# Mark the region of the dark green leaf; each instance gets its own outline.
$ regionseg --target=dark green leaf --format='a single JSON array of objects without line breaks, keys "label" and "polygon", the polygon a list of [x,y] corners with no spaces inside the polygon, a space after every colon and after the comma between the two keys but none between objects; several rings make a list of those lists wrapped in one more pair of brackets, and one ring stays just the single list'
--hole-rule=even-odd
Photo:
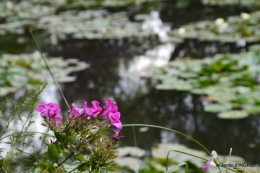
[{"label": "dark green leaf", "polygon": [[58,163],[59,155],[58,145],[56,144],[50,144],[48,147],[48,153],[47,151],[48,155],[48,158],[52,161],[56,163]]}]

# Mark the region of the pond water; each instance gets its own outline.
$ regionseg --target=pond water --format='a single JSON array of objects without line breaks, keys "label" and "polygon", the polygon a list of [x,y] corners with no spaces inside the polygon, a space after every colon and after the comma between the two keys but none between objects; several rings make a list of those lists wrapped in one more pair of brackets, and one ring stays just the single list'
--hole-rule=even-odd
[{"label": "pond water", "polygon": [[[207,18],[213,20],[216,16],[223,17],[230,15],[239,14],[243,11],[249,11],[249,9],[244,9],[239,7],[211,8],[198,4],[195,9],[189,6],[184,9],[176,9],[169,0],[161,5],[161,8],[156,11],[151,12],[152,20],[145,24],[145,27],[151,27],[159,35],[146,38],[134,38],[99,40],[71,40],[61,41],[56,45],[51,45],[45,42],[47,34],[35,34],[38,40],[42,49],[47,52],[52,56],[61,56],[65,58],[75,58],[88,63],[92,66],[84,71],[72,74],[78,77],[75,82],[67,83],[61,85],[63,91],[66,98],[69,103],[75,103],[80,107],[82,99],[89,101],[94,100],[102,101],[106,98],[111,98],[116,101],[121,113],[121,119],[123,124],[151,124],[171,128],[191,136],[202,143],[210,150],[216,150],[219,154],[228,155],[230,148],[233,148],[233,155],[238,155],[243,157],[247,162],[254,163],[260,163],[260,119],[259,115],[253,115],[248,118],[239,120],[222,120],[217,118],[216,114],[204,112],[203,107],[203,101],[201,96],[177,91],[161,91],[154,88],[154,82],[145,77],[145,68],[151,66],[158,66],[163,65],[177,57],[185,57],[190,56],[196,58],[201,58],[219,53],[234,53],[246,51],[248,45],[241,44],[228,44],[217,42],[200,42],[196,40],[186,40],[180,44],[176,44],[166,41],[164,33],[168,27],[175,28],[186,22],[194,21]],[[135,128],[136,134],[137,146],[148,150],[157,143],[179,143],[195,149],[201,148],[193,142],[181,136],[158,129],[148,128]],[[2,36],[0,41],[1,53],[22,53],[31,52],[36,49],[28,34],[22,39],[30,39],[24,44],[15,43],[18,37],[13,35]],[[67,109],[66,105],[53,85],[49,85],[45,92],[43,100],[49,100],[57,99],[65,115]],[[123,146],[134,146],[134,141],[132,128],[126,126],[121,132],[125,137],[122,143]],[[184,12],[190,9],[190,13]]]}]

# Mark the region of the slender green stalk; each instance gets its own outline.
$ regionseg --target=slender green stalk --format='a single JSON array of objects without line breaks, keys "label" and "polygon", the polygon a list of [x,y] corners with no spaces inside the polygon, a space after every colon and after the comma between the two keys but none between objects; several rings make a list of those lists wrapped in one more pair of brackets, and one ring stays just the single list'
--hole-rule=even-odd
[{"label": "slender green stalk", "polygon": [[28,133],[33,133],[38,134],[36,133],[41,134],[47,135],[51,137],[56,137],[47,133],[37,132],[15,132],[11,134],[3,137],[1,139],[0,137],[0,141],[1,141],[6,138],[12,136],[13,134],[17,134]]},{"label": "slender green stalk", "polygon": [[168,161],[170,152],[173,152],[171,151],[177,152],[188,155],[201,159],[205,161],[206,161],[208,160],[201,157],[195,155],[180,151],[176,150],[170,150],[167,155],[166,164],[166,171],[168,171]]},{"label": "slender green stalk", "polygon": [[69,159],[74,153],[75,152],[71,152],[69,156],[62,161],[62,162],[58,164],[59,167]]},{"label": "slender green stalk", "polygon": [[171,173],[171,172],[176,170],[177,168],[182,166],[185,165],[185,173],[188,173],[189,168],[187,163],[181,163],[175,166],[170,170],[168,171],[163,172],[166,173]]},{"label": "slender green stalk", "polygon": [[[206,147],[196,140],[191,137],[180,132],[169,128],[153,125],[143,124],[124,124],[123,127],[127,127],[132,126],[132,127],[136,126],[149,127],[157,128],[161,129],[166,130],[177,133],[177,134],[181,135],[190,139],[199,145],[210,155],[212,154],[207,150],[207,148]],[[234,172],[240,172],[236,170],[231,168],[223,167],[226,169],[230,170]],[[201,159],[206,160],[206,159],[198,157],[198,156],[193,155],[186,153],[183,152],[183,154],[187,154]],[[218,165],[218,169],[221,171],[219,167]],[[168,158],[168,155],[167,156]]]},{"label": "slender green stalk", "polygon": [[47,63],[45,58],[44,57],[40,48],[34,36],[34,35],[30,29],[29,32],[30,32],[37,47],[41,55],[42,59],[43,59],[45,64],[53,79],[55,84],[56,84],[57,87],[67,106],[69,110],[70,108],[70,107],[65,97],[58,84],[49,67]]},{"label": "slender green stalk", "polygon": [[178,131],[168,128],[160,126],[153,125],[143,124],[124,124],[123,127],[131,126],[135,126],[150,127],[157,128],[161,129],[166,130],[177,133],[178,134],[190,139],[202,147],[209,155],[211,154],[207,148],[199,142],[193,138]]},{"label": "slender green stalk", "polygon": [[137,143],[136,138],[134,126],[132,126],[133,135],[135,147],[137,147]]}]

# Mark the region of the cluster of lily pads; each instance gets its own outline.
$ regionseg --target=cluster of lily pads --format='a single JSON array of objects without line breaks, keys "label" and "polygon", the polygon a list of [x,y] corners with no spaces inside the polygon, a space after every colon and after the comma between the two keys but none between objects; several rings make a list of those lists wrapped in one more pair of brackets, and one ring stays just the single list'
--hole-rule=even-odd
[{"label": "cluster of lily pads", "polygon": [[189,24],[183,26],[178,29],[174,30],[169,33],[172,37],[183,38],[195,38],[200,40],[213,41],[236,42],[242,40],[249,42],[256,42],[260,40],[260,11],[257,11],[250,14],[245,13],[241,13],[241,16],[236,16],[230,17],[226,20],[219,18],[214,21],[201,21]]},{"label": "cluster of lily pads", "polygon": [[[0,62],[0,97],[12,92],[17,92],[17,90],[26,88],[30,90],[35,88],[36,85],[41,85],[47,83],[53,82],[53,81],[46,66],[39,53],[37,52],[31,54],[19,54],[21,55],[4,54],[0,56],[1,61]],[[49,58],[47,58],[48,64],[58,83],[59,82],[70,82],[75,80],[75,76],[69,76],[69,73],[76,72],[87,68],[89,65],[84,62],[80,62],[76,59]]]},{"label": "cluster of lily pads", "polygon": [[[189,172],[202,173],[201,167],[205,161],[201,159],[195,157],[189,156],[194,155],[202,158],[206,158],[208,157],[206,153],[202,151],[191,149],[183,145],[177,144],[159,144],[155,146],[157,147],[153,147],[151,152],[152,158],[150,159],[147,158],[143,159],[147,153],[143,150],[136,147],[124,147],[118,148],[118,156],[115,161],[121,168],[131,169],[132,171],[137,172],[141,170],[144,172],[163,172],[167,173],[174,172],[185,172],[185,166],[178,166],[184,163],[189,163]],[[236,156],[218,156],[220,163],[233,163],[231,164],[240,163],[244,163],[243,158]],[[247,171],[253,170],[256,168],[252,168],[246,167]],[[181,153],[181,152],[190,153],[188,155]],[[169,157],[167,162],[167,156],[170,151]],[[166,172],[166,164],[168,170]],[[179,150],[180,152],[175,152]]]},{"label": "cluster of lily pads", "polygon": [[102,7],[117,6],[138,5],[148,0],[140,0],[112,1],[108,0],[100,1],[76,1],[56,0],[57,1],[44,0],[40,1],[32,0],[15,4],[11,2],[0,3],[0,14],[2,21],[0,19],[0,35],[11,33],[14,34],[23,34],[29,29],[33,29],[42,30],[50,34],[56,38],[62,39],[69,37],[79,39],[102,39],[119,38],[133,36],[149,36],[152,32],[142,30],[141,22],[134,22],[129,19],[126,12],[111,13],[105,10],[91,10],[90,7],[95,7],[99,6]]},{"label": "cluster of lily pads", "polygon": [[125,12],[109,14],[107,11],[102,10],[98,11],[87,10],[89,11],[73,12],[72,11],[68,12],[61,13],[58,15],[52,15],[44,17],[39,20],[35,27],[39,29],[42,29],[50,33],[56,35],[60,40],[68,35],[69,35],[73,38],[80,39],[84,38],[91,39],[104,39],[119,38],[133,36],[149,36],[152,32],[143,31],[140,23],[134,22],[130,22]]},{"label": "cluster of lily pads", "polygon": [[171,62],[166,66],[156,70],[157,71],[152,72],[152,77],[162,82],[156,86],[157,89],[164,90],[175,90],[188,91],[195,94],[205,95],[204,99],[209,103],[205,106],[205,110],[209,112],[220,112],[218,115],[219,118],[230,119],[242,118],[246,117],[250,114],[260,114],[260,108],[260,50],[260,46],[251,46],[250,51],[245,53],[235,54],[218,54],[211,58],[199,59],[195,59],[185,58],[177,59]]},{"label": "cluster of lily pads", "polygon": [[205,4],[214,5],[236,5],[251,6],[260,6],[260,1],[256,0],[203,0],[201,1]]}]

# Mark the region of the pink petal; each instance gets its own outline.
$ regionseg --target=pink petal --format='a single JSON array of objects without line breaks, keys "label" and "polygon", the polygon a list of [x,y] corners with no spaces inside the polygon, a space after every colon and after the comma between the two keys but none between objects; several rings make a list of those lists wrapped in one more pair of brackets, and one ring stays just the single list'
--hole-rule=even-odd
[{"label": "pink petal", "polygon": [[204,171],[208,169],[209,167],[210,169],[210,166],[206,164],[203,164],[202,167],[202,171]]}]

